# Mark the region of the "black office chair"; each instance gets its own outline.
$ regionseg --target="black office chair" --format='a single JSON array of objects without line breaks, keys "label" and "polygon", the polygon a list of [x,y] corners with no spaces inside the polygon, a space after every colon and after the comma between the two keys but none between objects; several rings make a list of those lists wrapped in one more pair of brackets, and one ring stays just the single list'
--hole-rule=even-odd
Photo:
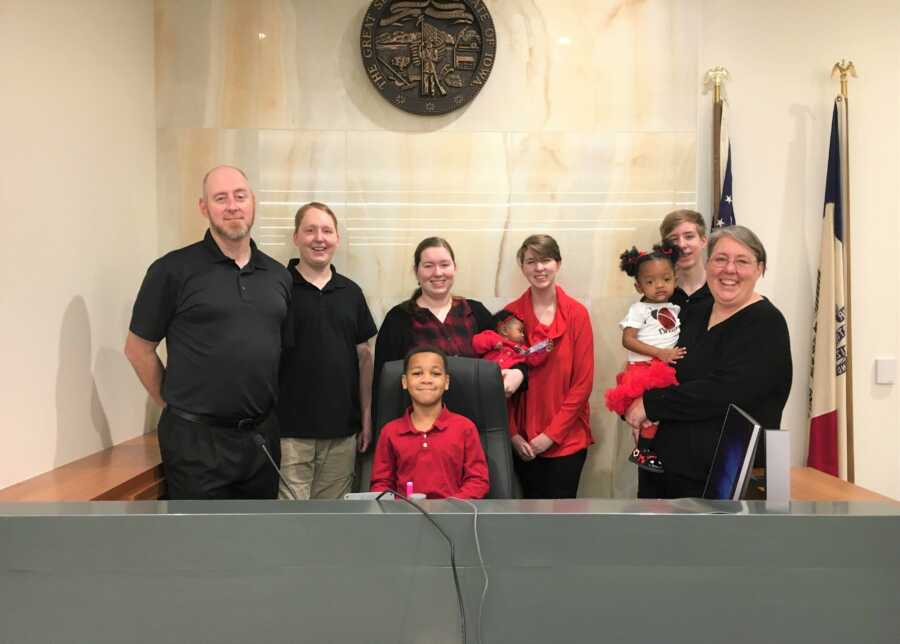
[{"label": "black office chair", "polygon": [[[488,465],[490,481],[490,488],[486,498],[517,498],[504,392],[498,366],[494,363],[484,360],[459,357],[448,357],[448,369],[451,378],[449,390],[444,394],[444,401],[449,410],[470,418],[477,427]],[[402,415],[410,403],[408,393],[401,388],[402,360],[385,362],[376,395],[373,444],[377,444],[380,429],[388,422]],[[368,489],[371,472],[371,460],[363,468],[362,489]]]}]

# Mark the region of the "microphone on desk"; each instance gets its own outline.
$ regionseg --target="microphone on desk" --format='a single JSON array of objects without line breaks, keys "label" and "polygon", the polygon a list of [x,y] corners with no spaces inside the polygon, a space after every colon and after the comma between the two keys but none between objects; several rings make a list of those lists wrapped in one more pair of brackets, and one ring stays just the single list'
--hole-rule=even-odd
[{"label": "microphone on desk", "polygon": [[299,500],[296,496],[292,488],[282,473],[271,454],[266,444],[265,438],[259,433],[255,433],[253,437],[254,442],[262,449],[269,461],[292,498],[296,501]]}]

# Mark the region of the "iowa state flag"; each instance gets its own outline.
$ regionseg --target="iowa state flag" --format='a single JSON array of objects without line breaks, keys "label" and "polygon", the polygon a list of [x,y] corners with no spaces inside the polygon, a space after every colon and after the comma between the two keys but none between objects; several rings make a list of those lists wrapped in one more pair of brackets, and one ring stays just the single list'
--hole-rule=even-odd
[{"label": "iowa state flag", "polygon": [[822,234],[816,298],[816,308],[811,369],[809,446],[807,465],[846,480],[848,471],[847,418],[847,313],[845,303],[846,288],[843,245],[845,217],[842,163],[845,153],[845,103],[838,98],[834,105],[828,161]]}]

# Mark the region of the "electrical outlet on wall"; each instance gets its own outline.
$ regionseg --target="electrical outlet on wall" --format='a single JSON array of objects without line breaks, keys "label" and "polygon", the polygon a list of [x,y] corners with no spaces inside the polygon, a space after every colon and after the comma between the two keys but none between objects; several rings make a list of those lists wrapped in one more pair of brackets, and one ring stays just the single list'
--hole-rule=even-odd
[{"label": "electrical outlet on wall", "polygon": [[875,380],[876,384],[894,384],[896,379],[896,358],[892,357],[879,357],[875,359]]}]

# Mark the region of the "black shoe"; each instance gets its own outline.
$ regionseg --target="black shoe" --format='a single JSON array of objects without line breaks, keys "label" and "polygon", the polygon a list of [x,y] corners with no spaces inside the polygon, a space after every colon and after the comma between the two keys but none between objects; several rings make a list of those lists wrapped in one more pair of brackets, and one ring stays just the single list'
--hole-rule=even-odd
[{"label": "black shoe", "polygon": [[657,454],[648,449],[641,449],[635,448],[629,457],[629,461],[636,464],[639,469],[653,473],[664,473],[663,463]]}]

